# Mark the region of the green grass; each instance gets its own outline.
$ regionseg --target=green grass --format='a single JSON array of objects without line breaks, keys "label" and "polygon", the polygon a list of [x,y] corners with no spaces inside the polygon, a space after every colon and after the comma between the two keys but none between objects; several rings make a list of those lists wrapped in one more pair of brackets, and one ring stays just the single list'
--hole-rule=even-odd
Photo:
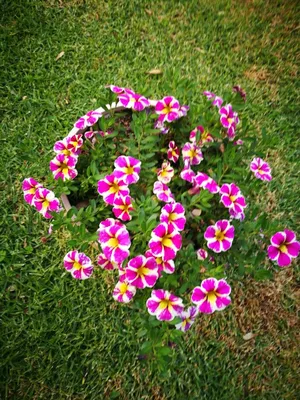
[{"label": "green grass", "polygon": [[[96,278],[83,283],[72,280],[63,270],[61,260],[66,251],[64,236],[56,235],[44,242],[48,225],[31,209],[23,203],[20,185],[25,177],[32,176],[42,180],[47,174],[54,141],[67,135],[76,119],[86,111],[100,105],[97,99],[102,93],[104,85],[112,83],[130,87],[158,98],[166,94],[177,95],[180,88],[185,87],[186,98],[179,101],[193,103],[205,88],[220,93],[239,83],[247,92],[246,118],[251,119],[259,136],[263,127],[269,136],[272,148],[260,147],[272,165],[274,178],[266,195],[257,194],[262,206],[282,221],[282,226],[297,229],[299,218],[299,143],[296,111],[299,107],[299,94],[297,53],[299,40],[299,3],[295,1],[159,1],[23,1],[1,2],[1,108],[3,115],[1,126],[1,263],[1,365],[0,397],[19,399],[191,399],[296,399],[300,389],[297,377],[297,279],[296,268],[279,272],[273,282],[257,284],[249,279],[235,285],[233,295],[234,305],[225,312],[210,317],[202,316],[197,327],[184,337],[181,345],[175,348],[168,369],[162,374],[151,360],[140,359],[140,346],[147,338],[137,338],[133,311],[113,303],[110,293],[114,284],[98,270]],[[243,335],[251,330],[256,336],[251,341],[244,341]],[[146,73],[154,67],[164,72],[156,77]],[[56,62],[55,57],[63,50],[65,55]]]}]

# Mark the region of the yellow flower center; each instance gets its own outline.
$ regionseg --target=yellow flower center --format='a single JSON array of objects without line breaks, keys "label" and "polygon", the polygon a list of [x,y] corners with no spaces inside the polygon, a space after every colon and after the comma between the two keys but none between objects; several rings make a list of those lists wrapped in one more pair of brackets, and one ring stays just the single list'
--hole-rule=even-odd
[{"label": "yellow flower center", "polygon": [[216,293],[214,292],[216,291],[211,291],[209,292],[208,292],[206,296],[208,301],[211,303],[214,303],[216,301],[217,297]]},{"label": "yellow flower center", "polygon": [[122,294],[126,293],[128,286],[128,284],[127,284],[124,282],[120,284],[119,289],[121,294]]},{"label": "yellow flower center", "polygon": [[237,197],[232,195],[232,196],[229,197],[229,198],[233,203],[235,201]]},{"label": "yellow flower center", "polygon": [[215,235],[215,238],[219,241],[223,241],[225,237],[225,235],[223,231],[218,230]]},{"label": "yellow flower center", "polygon": [[188,151],[188,155],[191,159],[197,156],[198,155],[196,150],[193,149],[193,150]]},{"label": "yellow flower center", "polygon": [[69,168],[67,164],[63,163],[62,163],[60,167],[60,168],[64,175],[67,175],[69,170]]},{"label": "yellow flower center", "polygon": [[176,152],[173,148],[172,153],[172,155],[175,156],[178,154]]},{"label": "yellow flower center", "polygon": [[171,240],[169,235],[165,235],[162,239],[161,243],[163,244],[161,245],[168,247],[172,247],[172,240]]},{"label": "yellow flower center", "polygon": [[65,150],[62,150],[62,153],[66,156],[70,156],[71,155],[71,151],[67,149],[63,149]]},{"label": "yellow flower center", "polygon": [[129,175],[133,174],[134,170],[134,168],[130,166],[131,167],[126,167],[125,169],[125,173]]},{"label": "yellow flower center", "polygon": [[169,222],[171,222],[177,219],[177,214],[175,213],[170,213],[168,219]]},{"label": "yellow flower center", "polygon": [[166,106],[162,111],[163,114],[167,114],[171,112],[172,108],[170,106]]},{"label": "yellow flower center", "polygon": [[235,120],[232,118],[228,118],[228,119],[229,124],[233,124],[231,123]]},{"label": "yellow flower center", "polygon": [[263,172],[259,167],[257,171],[260,175],[264,174],[264,170]]},{"label": "yellow flower center", "polygon": [[165,177],[169,174],[168,173],[165,169],[163,169],[160,174],[162,178],[163,177]]},{"label": "yellow flower center", "polygon": [[159,307],[160,309],[164,309],[169,307],[171,305],[171,301],[166,299],[165,299],[161,301]]},{"label": "yellow flower center", "polygon": [[120,207],[124,212],[128,212],[129,210],[129,205],[125,204]]},{"label": "yellow flower center", "polygon": [[147,275],[148,271],[148,269],[144,267],[141,267],[136,270],[137,274],[139,277],[142,276]]},{"label": "yellow flower center", "polygon": [[49,201],[45,200],[43,202],[43,208],[48,208],[49,206]]},{"label": "yellow flower center", "polygon": [[110,240],[109,238],[108,245],[110,247],[116,248],[119,244],[118,239],[114,237],[113,236]]},{"label": "yellow flower center", "polygon": [[80,270],[82,267],[80,263],[76,261],[75,261],[73,265],[73,268],[77,270]]},{"label": "yellow flower center", "polygon": [[118,193],[120,189],[119,185],[117,184],[119,183],[114,183],[112,184],[110,189],[112,193]]},{"label": "yellow flower center", "polygon": [[282,246],[281,244],[279,248],[280,252],[287,253],[288,251],[287,250],[287,246],[284,244],[282,244]]}]

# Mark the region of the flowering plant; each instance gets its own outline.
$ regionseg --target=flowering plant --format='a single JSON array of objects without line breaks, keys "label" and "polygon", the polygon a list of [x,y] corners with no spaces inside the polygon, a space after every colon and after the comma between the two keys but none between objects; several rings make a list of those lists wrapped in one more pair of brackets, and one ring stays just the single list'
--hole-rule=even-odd
[{"label": "flowering plant", "polygon": [[[113,274],[116,287],[110,288],[113,302],[126,303],[143,312],[135,313],[140,322],[139,336],[148,334],[153,341],[144,345],[143,352],[159,348],[162,341],[175,340],[178,335],[188,330],[201,314],[210,314],[224,309],[231,304],[231,283],[248,273],[259,279],[271,278],[277,267],[288,267],[300,251],[300,245],[294,232],[267,218],[267,214],[259,209],[254,199],[254,193],[266,191],[272,179],[271,169],[255,146],[256,140],[247,121],[242,122],[240,115],[245,99],[237,90],[222,97],[206,91],[191,109],[170,95],[158,101],[149,99],[126,88],[111,86],[101,108],[90,111],[76,121],[70,134],[54,144],[55,157],[49,162],[53,176],[45,187],[31,177],[23,181],[24,200],[51,222],[51,231],[67,228],[72,236],[68,241],[69,250],[62,263],[72,278],[83,280],[104,274]],[[162,326],[163,334],[158,336],[154,329],[160,321],[169,322]],[[167,347],[157,355],[167,356]],[[174,325],[176,329],[169,331],[169,325]]]}]

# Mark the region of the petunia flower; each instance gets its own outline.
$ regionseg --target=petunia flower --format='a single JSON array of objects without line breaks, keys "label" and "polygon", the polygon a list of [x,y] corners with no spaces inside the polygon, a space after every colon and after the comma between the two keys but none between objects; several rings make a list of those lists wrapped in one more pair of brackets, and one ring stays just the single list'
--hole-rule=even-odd
[{"label": "petunia flower", "polygon": [[139,180],[139,175],[141,168],[141,161],[130,156],[120,156],[115,160],[114,165],[115,167],[114,174],[117,178],[122,180],[128,185],[135,183]]},{"label": "petunia flower", "polygon": [[223,99],[221,97],[217,96],[215,96],[212,103],[213,106],[217,106],[219,109],[223,103]]},{"label": "petunia flower", "polygon": [[181,107],[180,105],[179,114],[178,112],[179,116],[178,118],[180,118],[187,115],[188,110],[189,112],[190,107],[187,105],[182,105]]},{"label": "petunia flower", "polygon": [[75,168],[77,161],[77,157],[70,156],[66,156],[63,154],[57,154],[57,156],[52,160],[51,160],[49,165],[54,177],[56,180],[60,178],[64,181],[74,179],[77,175],[77,171]]},{"label": "petunia flower", "polygon": [[66,139],[67,139],[67,148],[70,152],[71,150],[71,154],[76,154],[76,155],[80,154],[80,150],[83,145],[83,135],[81,134],[70,134],[72,135],[68,135]]},{"label": "petunia flower", "polygon": [[163,261],[162,257],[157,257],[152,254],[151,250],[147,250],[145,253],[145,256],[148,257],[154,257],[158,268],[158,273],[160,278],[162,270],[164,273],[168,274],[173,274],[175,271],[175,265],[173,260]]},{"label": "petunia flower", "polygon": [[206,174],[201,172],[198,172],[194,179],[194,183],[200,187],[201,188],[208,190],[209,192],[213,194],[218,193],[220,189],[216,182]]},{"label": "petunia flower", "polygon": [[186,160],[184,163],[184,167],[180,174],[180,177],[184,180],[189,182],[192,183],[194,182],[194,179],[196,175],[196,173],[191,169],[189,160]]},{"label": "petunia flower", "polygon": [[255,177],[261,180],[270,181],[272,180],[271,169],[268,163],[266,162],[262,159],[257,157],[253,159],[250,165],[250,170],[254,173]]},{"label": "petunia flower", "polygon": [[109,87],[112,92],[118,94],[119,94],[123,93],[125,89],[123,87],[119,87],[114,85],[110,85]]},{"label": "petunia flower", "polygon": [[133,207],[131,201],[131,197],[129,196],[120,196],[114,199],[113,208],[112,210],[116,218],[118,218],[122,220],[123,221],[130,221],[132,218],[128,211],[133,211]]},{"label": "petunia flower", "polygon": [[207,228],[204,234],[204,238],[208,241],[207,247],[217,253],[219,253],[223,251],[227,251],[232,245],[234,237],[234,227],[229,224],[231,223],[227,220],[218,220],[215,225],[212,225]]},{"label": "petunia flower", "polygon": [[[203,126],[198,126],[192,130],[189,137],[190,142],[197,144],[198,146],[202,146],[207,143],[212,142],[213,142],[213,138],[211,134],[207,131],[205,130]],[[199,136],[200,136],[199,140],[197,142],[197,133],[200,132]]]},{"label": "petunia flower", "polygon": [[114,225],[119,225],[121,227],[125,226],[119,221],[113,218],[107,218],[107,219],[100,222],[98,231],[103,230],[106,228],[110,227]]},{"label": "petunia flower", "polygon": [[166,162],[163,162],[161,167],[157,172],[157,179],[165,184],[169,183],[174,175],[174,170],[171,166],[170,163],[165,161]]},{"label": "petunia flower", "polygon": [[158,225],[151,233],[151,238],[149,242],[149,246],[152,253],[155,257],[162,257],[163,261],[171,260],[175,258],[177,253],[181,249],[182,240],[181,236],[177,230],[171,225],[166,224],[168,223],[163,222]]},{"label": "petunia flower", "polygon": [[196,317],[198,314],[198,312],[197,307],[192,306],[188,308],[187,311],[184,311],[180,314],[181,322],[175,325],[175,328],[184,332],[185,332],[190,329],[190,328],[193,324],[195,321]]},{"label": "petunia flower", "polygon": [[100,253],[97,258],[97,263],[102,269],[107,270],[112,270],[121,268],[121,264],[118,264],[111,261],[104,255],[106,254]]},{"label": "petunia flower", "polygon": [[122,93],[118,95],[120,103],[121,103],[123,107],[128,108],[130,108],[136,111],[141,111],[150,106],[149,100],[143,96],[132,91],[126,89],[125,93]]},{"label": "petunia flower", "polygon": [[183,161],[189,161],[190,165],[196,165],[200,164],[203,159],[201,148],[194,143],[186,142],[182,149],[182,151]]},{"label": "petunia flower", "polygon": [[195,287],[192,293],[191,300],[197,307],[199,312],[209,314],[213,313],[215,311],[221,311],[231,303],[231,300],[229,296],[231,292],[231,289],[227,282],[224,279],[218,280],[214,278],[209,278],[202,281],[201,286]]},{"label": "petunia flower", "polygon": [[130,302],[136,293],[136,287],[125,281],[121,282],[120,280],[115,287],[113,291],[113,298],[117,301],[122,303],[126,303]]},{"label": "petunia flower", "polygon": [[231,104],[227,104],[227,105],[221,108],[220,108],[219,112],[220,116],[220,121],[223,126],[227,129],[227,134],[230,140],[232,141],[235,136],[235,132],[237,124],[238,126],[239,120],[238,115],[237,113],[233,111]]},{"label": "petunia flower", "polygon": [[168,159],[173,162],[176,163],[178,161],[180,153],[179,150],[174,141],[170,141],[169,144],[167,154]]},{"label": "petunia flower", "polygon": [[68,252],[64,258],[64,266],[67,271],[71,273],[72,277],[76,279],[83,280],[90,278],[92,274],[93,270],[93,266],[91,262],[90,258],[83,253],[79,253],[76,249],[72,251]]},{"label": "petunia flower", "polygon": [[221,202],[222,202],[224,206],[228,208],[233,210],[235,214],[239,214],[243,212],[246,207],[247,207],[245,199],[240,190],[238,186],[237,186],[233,183],[229,184],[223,184],[220,189]]},{"label": "petunia flower", "polygon": [[208,255],[207,251],[201,248],[199,249],[198,249],[196,253],[197,255],[198,260],[202,261],[206,259],[208,256]]},{"label": "petunia flower", "polygon": [[233,91],[234,92],[235,92],[239,94],[244,101],[245,103],[246,99],[246,92],[240,87],[242,86],[237,85],[235,87],[234,85],[232,89]]},{"label": "petunia flower", "polygon": [[233,145],[238,146],[242,146],[244,143],[245,142],[241,139],[236,140],[238,141],[233,142]]},{"label": "petunia flower", "polygon": [[156,129],[159,129],[161,134],[167,134],[169,132],[169,128],[164,125],[164,123],[158,120],[157,120],[154,125],[155,130]]},{"label": "petunia flower", "polygon": [[212,92],[208,91],[204,91],[203,94],[203,95],[207,97],[208,100],[214,99],[216,95]]},{"label": "petunia flower", "polygon": [[156,181],[154,184],[153,192],[157,197],[160,201],[162,201],[166,203],[171,203],[175,201],[174,199],[174,195],[171,192],[171,191],[167,185],[159,181]]},{"label": "petunia flower", "polygon": [[39,213],[41,213],[44,217],[48,219],[52,218],[51,212],[58,212],[62,209],[61,208],[59,201],[55,196],[55,194],[51,191],[47,189],[43,188],[38,188],[35,193],[35,196],[33,200],[33,205],[35,206]]},{"label": "petunia flower", "polygon": [[268,255],[270,259],[277,262],[280,267],[285,267],[291,265],[292,259],[298,257],[300,250],[300,242],[296,241],[296,236],[294,232],[285,228],[284,231],[277,232],[276,234],[271,237],[271,244],[268,248]]},{"label": "petunia flower", "polygon": [[182,299],[174,295],[167,291],[162,289],[152,290],[151,297],[147,300],[146,304],[149,314],[156,316],[157,319],[163,321],[161,320],[169,321],[173,320],[175,317],[180,315],[184,309]]},{"label": "petunia flower", "polygon": [[71,151],[71,149],[68,149],[68,137],[67,137],[62,140],[55,142],[53,149],[55,153],[60,154],[62,154],[66,156],[71,156],[76,157],[80,151],[79,149],[76,154]]},{"label": "petunia flower", "polygon": [[43,186],[34,179],[30,177],[23,180],[22,187],[24,196],[24,200],[29,204],[33,206],[34,204],[35,195],[38,188],[42,188]]},{"label": "petunia flower", "polygon": [[143,289],[147,287],[153,287],[155,284],[159,276],[158,269],[156,262],[154,257],[146,257],[142,255],[138,255],[140,256],[135,257],[129,261],[125,268],[126,272],[126,278],[128,282],[139,289]]},{"label": "petunia flower", "polygon": [[111,261],[117,264],[121,264],[129,255],[129,249],[131,245],[131,242],[129,234],[125,226],[118,222],[106,227],[100,226],[99,231],[99,237],[98,239],[102,248],[104,255]]},{"label": "petunia flower", "polygon": [[88,112],[85,115],[81,117],[75,122],[74,127],[78,129],[82,130],[95,124],[102,115],[102,113],[93,110]]},{"label": "petunia flower", "polygon": [[155,107],[155,112],[159,115],[158,120],[162,122],[172,122],[177,119],[179,118],[179,114],[180,106],[178,100],[171,96],[167,96],[162,99],[162,100],[158,101]]},{"label": "petunia flower", "polygon": [[129,189],[127,185],[123,180],[118,179],[115,175],[116,174],[113,174],[105,176],[102,180],[98,180],[98,193],[102,196],[104,200],[107,204],[114,205],[117,198],[121,196],[128,196],[129,194]]},{"label": "petunia flower", "polygon": [[233,209],[229,209],[229,211],[231,219],[236,219],[240,221],[243,221],[245,218],[245,213],[243,211],[239,213],[235,212]]},{"label": "petunia flower", "polygon": [[172,204],[167,204],[162,208],[160,218],[160,222],[164,222],[171,226],[175,229],[179,231],[183,230],[185,226],[186,220],[185,215],[184,217],[185,211],[185,210],[182,204],[180,203],[170,203]]}]

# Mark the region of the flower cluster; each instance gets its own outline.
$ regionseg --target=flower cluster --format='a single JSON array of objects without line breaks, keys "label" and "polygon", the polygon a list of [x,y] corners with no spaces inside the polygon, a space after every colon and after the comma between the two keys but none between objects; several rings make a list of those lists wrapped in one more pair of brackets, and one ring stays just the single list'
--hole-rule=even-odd
[{"label": "flower cluster", "polygon": [[236,128],[239,123],[239,119],[238,115],[235,111],[234,112],[230,103],[219,109],[220,119],[220,121],[223,127],[227,129],[227,135],[229,139],[229,140],[233,140],[235,136],[236,132]]},{"label": "flower cluster", "polygon": [[74,179],[77,175],[77,170],[75,169],[81,149],[83,145],[83,141],[82,134],[70,134],[62,140],[56,142],[53,149],[57,155],[54,159],[50,161],[50,170],[52,171],[53,175],[56,180],[60,178],[64,181]]},{"label": "flower cluster", "polygon": [[244,211],[247,205],[245,199],[240,190],[234,183],[229,184],[225,184],[221,186],[220,191],[221,201],[225,207],[229,209],[231,216],[236,219],[243,220],[245,216]]},{"label": "flower cluster", "polygon": [[44,186],[32,178],[27,178],[23,181],[22,186],[24,195],[24,199],[27,203],[36,208],[37,211],[42,214],[45,218],[50,219],[52,218],[52,212],[60,212],[61,208],[59,201],[55,196],[53,192],[43,187]]}]

